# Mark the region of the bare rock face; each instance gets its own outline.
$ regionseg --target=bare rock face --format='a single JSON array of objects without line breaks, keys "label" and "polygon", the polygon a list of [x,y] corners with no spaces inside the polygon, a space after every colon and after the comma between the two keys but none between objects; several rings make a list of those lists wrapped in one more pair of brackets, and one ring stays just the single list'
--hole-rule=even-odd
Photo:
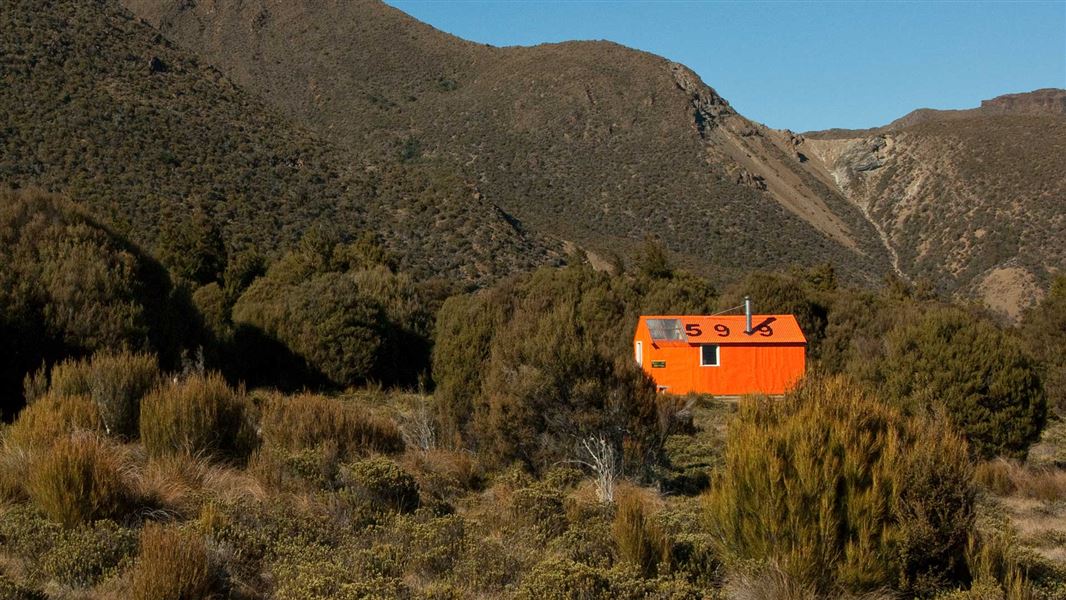
[{"label": "bare rock face", "polygon": [[700,135],[705,137],[706,131],[716,125],[723,117],[736,114],[725,99],[720,96],[711,88],[702,82],[698,76],[685,66],[678,63],[670,63],[670,68],[677,86],[683,91],[689,95],[691,104],[694,110],[693,116]]},{"label": "bare rock face", "polygon": [[754,174],[746,170],[742,169],[737,172],[735,179],[736,183],[761,191],[767,191],[767,185],[763,176]]}]

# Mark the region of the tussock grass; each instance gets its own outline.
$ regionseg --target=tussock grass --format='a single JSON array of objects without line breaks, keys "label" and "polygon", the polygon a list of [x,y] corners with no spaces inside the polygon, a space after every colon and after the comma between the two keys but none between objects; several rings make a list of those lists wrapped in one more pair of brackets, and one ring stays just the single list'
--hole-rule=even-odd
[{"label": "tussock grass", "polygon": [[1053,502],[1066,499],[1066,470],[1047,466],[1041,467],[1033,467],[1008,459],[1000,458],[981,463],[975,470],[975,481],[996,495],[1016,495],[1048,502]]},{"label": "tussock grass", "polygon": [[218,581],[212,559],[202,536],[192,531],[170,526],[148,523],[142,531],[139,542],[139,553],[132,569],[130,591],[130,600],[195,600],[209,598],[218,587]]},{"label": "tussock grass", "polygon": [[75,434],[57,441],[50,451],[37,455],[30,463],[27,487],[31,501],[51,519],[68,527],[103,518],[122,518],[133,502],[123,468],[124,458],[122,451],[93,434]]},{"label": "tussock grass", "polygon": [[55,393],[49,393],[27,406],[7,432],[7,440],[10,444],[26,450],[49,447],[60,436],[82,430],[103,432],[103,421],[96,405],[88,395],[74,395],[66,396]]},{"label": "tussock grass", "polygon": [[261,435],[266,448],[293,451],[312,449],[328,442],[335,444],[338,455],[343,459],[358,457],[374,452],[385,453],[394,453],[402,451],[404,447],[401,433],[393,421],[374,416],[357,405],[339,400],[311,394],[304,394],[286,398],[278,397],[268,400],[263,410],[261,425]]},{"label": "tussock grass", "polygon": [[157,457],[169,454],[186,454],[212,456],[219,458],[239,458],[250,446],[245,419],[248,402],[242,391],[234,391],[219,374],[192,376],[179,382],[162,384],[144,398],[140,418],[141,440],[149,456]]}]

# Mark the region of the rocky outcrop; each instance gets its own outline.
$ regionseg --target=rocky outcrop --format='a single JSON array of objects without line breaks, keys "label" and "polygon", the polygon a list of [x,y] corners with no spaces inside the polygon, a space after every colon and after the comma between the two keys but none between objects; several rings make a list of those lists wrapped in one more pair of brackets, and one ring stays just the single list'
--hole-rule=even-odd
[{"label": "rocky outcrop", "polygon": [[693,110],[693,118],[697,129],[702,137],[706,137],[707,130],[718,124],[723,117],[736,114],[725,99],[707,85],[692,71],[679,63],[670,63],[670,69],[678,88],[688,94]]}]

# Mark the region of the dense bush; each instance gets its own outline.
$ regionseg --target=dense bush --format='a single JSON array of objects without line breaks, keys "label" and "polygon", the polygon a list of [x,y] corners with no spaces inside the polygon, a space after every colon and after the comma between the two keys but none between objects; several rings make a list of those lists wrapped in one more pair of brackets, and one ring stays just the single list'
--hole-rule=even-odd
[{"label": "dense bush", "polygon": [[882,368],[883,388],[888,396],[914,413],[943,406],[946,414],[966,436],[978,454],[988,459],[997,456],[1024,457],[1030,444],[1038,439],[1046,419],[1046,402],[1043,388],[1036,367],[1017,342],[991,324],[956,309],[934,309],[916,320],[900,324],[889,334],[887,356]]},{"label": "dense bush", "polygon": [[[388,383],[412,383],[428,366],[429,347],[428,343],[429,315],[425,313],[416,287],[407,276],[395,273],[380,249],[370,242],[344,244],[327,237],[308,235],[298,249],[277,262],[240,297],[232,311],[235,324],[255,329],[278,341],[301,362],[309,377],[317,377],[335,386],[347,386],[372,380]],[[260,373],[265,382],[278,374]],[[291,371],[300,365],[283,366]],[[297,371],[290,378],[297,379],[301,376]]]},{"label": "dense bush", "polygon": [[131,571],[130,598],[134,600],[178,600],[210,598],[219,588],[219,580],[210,555],[202,536],[190,530],[150,523],[143,528],[140,537],[138,555]]},{"label": "dense bush", "polygon": [[164,383],[145,397],[142,403],[140,418],[141,441],[149,455],[156,456],[178,453],[206,454],[221,457],[239,457],[249,450],[250,442],[246,418],[248,402],[241,391],[234,391],[219,374],[196,375],[175,383]]},{"label": "dense bush", "polygon": [[1040,362],[1048,403],[1060,416],[1066,418],[1066,276],[1061,275],[1054,280],[1047,295],[1040,304],[1027,312],[1021,328],[1027,347]]},{"label": "dense bush", "polygon": [[938,586],[967,579],[964,551],[973,522],[972,468],[965,442],[941,422],[909,417],[867,395],[863,389],[842,379],[808,380],[782,400],[757,399],[741,407],[737,420],[730,427],[724,465],[704,499],[708,524],[720,540],[722,554],[732,560],[752,560],[776,562],[792,579],[826,593],[840,590],[862,591],[887,587],[923,593]]},{"label": "dense bush", "polygon": [[102,518],[118,518],[124,516],[131,504],[130,492],[122,470],[121,457],[113,447],[92,434],[76,434],[57,441],[50,451],[39,455],[32,461],[27,487],[32,502],[51,519],[69,527]]},{"label": "dense bush", "polygon": [[658,422],[658,400],[654,387],[632,360],[630,345],[637,317],[641,313],[683,313],[707,311],[715,300],[713,290],[705,281],[680,273],[665,279],[605,275],[583,265],[561,269],[544,269],[478,294],[449,298],[438,314],[433,361],[437,389],[435,406],[444,441],[458,439],[475,448],[489,465],[504,466],[516,460],[539,470],[561,459],[577,458],[577,444],[588,436],[605,437],[634,470],[656,462],[662,439],[674,424]]},{"label": "dense bush", "polygon": [[[766,272],[756,272],[749,275],[743,280],[727,288],[720,302],[720,309],[727,309],[741,305],[745,296],[750,297],[755,312],[761,314],[790,314],[795,316],[808,342],[808,351],[811,356],[817,356],[826,333],[829,308],[824,300],[808,287],[801,274],[789,275]],[[818,279],[831,287],[833,275],[824,274]]]},{"label": "dense bush", "polygon": [[81,213],[74,205],[64,200],[34,192],[18,193],[0,191],[0,337],[6,341],[0,348],[0,396],[4,415],[10,418],[19,407],[24,374],[70,355],[83,355],[96,349],[155,349],[166,364],[174,364],[182,346],[197,336],[197,321],[188,302],[171,284],[164,269],[130,244]]}]

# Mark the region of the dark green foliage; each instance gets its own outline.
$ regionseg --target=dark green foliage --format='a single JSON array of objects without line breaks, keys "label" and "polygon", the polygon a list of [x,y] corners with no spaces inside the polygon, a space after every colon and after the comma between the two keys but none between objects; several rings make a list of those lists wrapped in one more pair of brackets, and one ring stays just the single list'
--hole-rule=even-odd
[{"label": "dark green foliage", "polygon": [[17,193],[0,191],[0,339],[0,390],[4,415],[10,418],[19,406],[23,375],[70,355],[80,356],[95,350],[154,349],[165,365],[176,363],[181,347],[197,336],[197,321],[188,302],[171,285],[164,270],[143,253],[81,213],[70,203],[38,192]]},{"label": "dark green foliage", "polygon": [[650,236],[645,238],[644,245],[638,264],[639,273],[647,277],[655,279],[668,279],[673,275],[674,269],[662,245]]},{"label": "dark green foliage", "polygon": [[[387,383],[414,383],[418,375],[427,369],[429,357],[429,315],[424,312],[417,289],[409,278],[390,269],[391,259],[379,245],[364,239],[352,244],[338,243],[334,237],[313,234],[304,238],[299,248],[276,263],[241,296],[234,307],[233,318],[239,326],[252,328],[279,342],[299,360],[287,370],[289,380],[318,377],[325,382],[337,386],[347,386],[372,380]],[[246,373],[248,379],[257,382],[278,382],[285,372]],[[304,373],[298,372],[302,360]]]},{"label": "dark green foliage", "polygon": [[775,564],[796,581],[829,594],[844,590],[859,592],[886,587],[927,595],[936,588],[966,581],[965,549],[974,519],[973,471],[965,442],[942,420],[910,417],[868,395],[862,388],[841,378],[808,380],[782,400],[755,399],[741,407],[738,419],[730,426],[724,465],[704,499],[708,523],[724,556],[733,561],[768,561]]},{"label": "dark green foliage", "polygon": [[1059,275],[1054,281],[1047,295],[1039,305],[1026,313],[1021,330],[1026,346],[1039,361],[1049,406],[1062,417],[1066,418],[1066,276]]},{"label": "dark green foliage", "polygon": [[173,220],[162,227],[156,242],[156,254],[162,263],[178,278],[201,285],[220,280],[227,265],[227,254],[222,232],[216,221],[208,212],[204,206],[196,206],[189,212],[175,216]]},{"label": "dark green foliage", "polygon": [[[751,298],[753,311],[759,314],[791,314],[795,316],[808,342],[808,354],[813,357],[818,355],[821,342],[826,334],[829,309],[814,290],[808,288],[807,283],[800,276],[763,272],[756,272],[747,276],[743,281],[733,285],[724,293],[720,302],[720,310],[741,305],[745,296]],[[825,285],[824,280],[829,276],[822,271],[814,271],[813,275],[818,285]]]},{"label": "dark green foliage", "polygon": [[887,357],[881,368],[884,392],[912,412],[943,409],[970,441],[975,452],[986,459],[998,456],[1024,457],[1030,445],[1038,439],[1046,419],[1046,402],[1043,388],[1036,367],[1017,342],[990,323],[959,309],[933,309],[914,321],[902,323],[889,334]]},{"label": "dark green foliage", "polygon": [[657,398],[652,384],[631,360],[630,341],[638,314],[651,312],[678,313],[707,311],[716,299],[713,290],[705,281],[683,274],[664,279],[605,275],[582,265],[559,270],[545,269],[473,296],[450,298],[438,315],[433,375],[439,387],[436,395],[438,415],[444,435],[458,435],[493,464],[504,467],[516,459],[538,470],[559,460],[575,458],[576,444],[587,436],[606,436],[619,452],[624,448],[628,466],[640,471],[657,460],[662,440],[674,423],[659,423]]}]

